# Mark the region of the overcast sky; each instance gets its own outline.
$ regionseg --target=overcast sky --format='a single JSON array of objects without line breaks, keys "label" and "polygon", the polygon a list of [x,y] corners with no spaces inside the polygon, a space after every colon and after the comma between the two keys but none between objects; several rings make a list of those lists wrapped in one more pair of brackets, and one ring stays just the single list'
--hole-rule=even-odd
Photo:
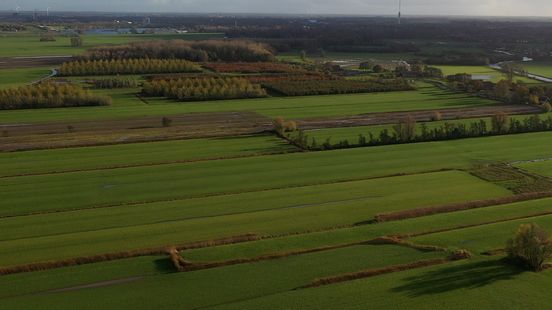
[{"label": "overcast sky", "polygon": [[[0,0],[0,10],[14,10],[17,6],[23,10],[44,9],[50,6],[53,10],[76,11],[115,11],[138,12],[184,12],[259,13],[338,14],[387,15],[396,13],[398,6],[398,0]],[[421,15],[473,15],[496,16],[552,16],[552,0],[404,0],[404,14]]]}]

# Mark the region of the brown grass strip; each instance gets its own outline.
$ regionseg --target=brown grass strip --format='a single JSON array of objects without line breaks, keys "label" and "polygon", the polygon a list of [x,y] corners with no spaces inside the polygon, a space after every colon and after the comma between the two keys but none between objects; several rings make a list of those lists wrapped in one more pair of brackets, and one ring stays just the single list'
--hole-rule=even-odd
[{"label": "brown grass strip", "polygon": [[202,241],[184,244],[177,246],[166,246],[162,247],[136,250],[120,252],[100,254],[96,255],[72,258],[61,260],[56,260],[20,265],[10,267],[0,268],[0,275],[4,275],[53,269],[65,267],[89,264],[137,257],[159,255],[168,255],[173,259],[174,252],[188,249],[192,249],[238,243],[257,240],[261,240],[259,236],[252,234],[236,236],[226,238]]},{"label": "brown grass strip", "polygon": [[448,251],[447,249],[442,247],[431,245],[418,244],[406,241],[396,236],[383,236],[385,237],[380,237],[367,242],[367,244],[376,245],[383,245],[385,244],[402,246],[414,249],[419,251],[426,252],[444,252]]},{"label": "brown grass strip", "polygon": [[403,271],[425,267],[444,264],[449,262],[452,260],[446,258],[423,260],[405,264],[394,265],[382,268],[365,270],[357,272],[349,273],[328,277],[317,279],[306,285],[298,288],[300,289],[318,287],[322,286],[351,281],[386,274]]},{"label": "brown grass strip", "polygon": [[473,201],[469,202],[430,207],[420,208],[395,212],[378,214],[375,217],[376,222],[388,222],[433,215],[443,213],[447,213],[494,206],[526,201],[552,197],[552,192],[538,192],[534,193],[526,193],[512,196],[490,199]]}]

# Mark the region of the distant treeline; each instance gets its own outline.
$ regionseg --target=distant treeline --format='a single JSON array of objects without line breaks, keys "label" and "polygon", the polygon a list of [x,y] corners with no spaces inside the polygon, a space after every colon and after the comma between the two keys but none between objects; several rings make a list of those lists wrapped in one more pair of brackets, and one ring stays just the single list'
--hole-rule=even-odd
[{"label": "distant treeline", "polygon": [[0,24],[0,31],[9,32],[13,32],[22,31],[26,30],[26,26],[17,24]]},{"label": "distant treeline", "polygon": [[246,79],[231,77],[226,78],[214,77],[207,77],[205,78],[188,78],[173,80],[156,80],[144,82],[142,93],[145,96],[165,97],[176,100],[181,101],[221,100],[226,99],[255,98],[267,96],[266,91],[257,84],[253,84]]},{"label": "distant treeline", "polygon": [[264,87],[287,96],[323,95],[336,94],[361,93],[377,92],[398,91],[414,90],[414,89],[406,80],[400,79],[393,79],[389,80],[383,79],[368,79],[366,80],[316,80],[290,81],[282,80],[263,83]]},{"label": "distant treeline", "polygon": [[155,73],[167,73],[190,72],[198,72],[202,70],[198,65],[188,61],[179,59],[112,59],[110,60],[82,60],[67,62],[60,67],[59,72],[61,76],[74,76],[97,75],[132,74]]},{"label": "distant treeline", "polygon": [[104,89],[127,88],[133,88],[138,86],[138,82],[134,79],[128,78],[115,78],[111,79],[99,79],[88,81],[89,83],[93,85],[93,88],[100,89]]},{"label": "distant treeline", "polygon": [[322,142],[315,139],[310,139],[301,131],[294,134],[288,134],[287,137],[291,142],[304,149],[315,150],[326,150],[370,146],[377,146],[409,143],[439,141],[478,137],[535,132],[548,131],[552,131],[552,117],[548,117],[543,119],[537,115],[530,116],[522,120],[510,118],[505,113],[498,113],[492,117],[490,126],[483,119],[466,124],[462,123],[444,123],[443,125],[430,129],[426,123],[421,123],[418,129],[417,124],[411,117],[406,119],[393,126],[392,130],[384,129],[380,131],[379,135],[370,134],[367,136],[359,134],[357,141],[342,140],[334,144],[329,138]]},{"label": "distant treeline", "polygon": [[67,84],[61,84],[45,83],[32,86],[25,86],[0,90],[0,110],[22,109],[45,108],[73,107],[84,106],[103,106],[111,104],[111,98],[106,96],[102,96],[91,93],[78,86]]},{"label": "distant treeline", "polygon": [[156,41],[139,42],[126,45],[94,48],[88,51],[82,58],[86,60],[99,60],[149,58],[168,59],[182,59],[197,62],[216,62],[220,61],[225,62],[266,62],[274,60],[274,56],[266,45],[248,41],[211,40],[207,41],[196,41],[174,40],[167,41],[161,40]]},{"label": "distant treeline", "polygon": [[429,56],[425,58],[425,63],[432,65],[452,65],[465,66],[476,65],[485,66],[489,64],[491,60],[487,56],[477,53],[461,53],[454,51],[447,51],[442,53]]}]

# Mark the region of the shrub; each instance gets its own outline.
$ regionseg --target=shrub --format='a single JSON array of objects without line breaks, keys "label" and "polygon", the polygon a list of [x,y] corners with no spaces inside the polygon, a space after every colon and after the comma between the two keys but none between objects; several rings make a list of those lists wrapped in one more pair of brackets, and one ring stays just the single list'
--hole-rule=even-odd
[{"label": "shrub", "polygon": [[81,47],[83,46],[83,42],[82,37],[78,36],[74,36],[76,37],[71,37],[70,42],[72,47]]},{"label": "shrub", "polygon": [[434,111],[432,114],[431,119],[430,117],[431,121],[440,121],[442,120],[442,116],[441,112],[437,111]]},{"label": "shrub", "polygon": [[549,113],[552,112],[552,105],[549,103],[547,102],[542,105],[542,108],[545,113]]},{"label": "shrub", "polygon": [[492,128],[493,132],[500,134],[506,133],[508,130],[508,122],[509,118],[507,114],[503,112],[498,112],[492,116],[491,122],[492,124]]},{"label": "shrub", "polygon": [[529,224],[524,224],[520,226],[514,238],[513,238],[508,241],[506,250],[510,259],[520,265],[537,272],[544,269],[546,261],[552,257],[552,240],[549,233],[534,223]]},{"label": "shrub", "polygon": [[52,33],[45,33],[40,36],[40,42],[52,42],[57,41]]},{"label": "shrub", "polygon": [[171,119],[167,117],[163,117],[161,122],[163,127],[170,127],[172,124],[172,119]]}]

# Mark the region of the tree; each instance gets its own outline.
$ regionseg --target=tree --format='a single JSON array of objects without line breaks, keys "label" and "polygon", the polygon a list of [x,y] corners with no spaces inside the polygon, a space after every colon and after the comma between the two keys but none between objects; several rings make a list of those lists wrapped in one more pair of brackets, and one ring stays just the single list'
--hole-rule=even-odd
[{"label": "tree", "polygon": [[409,116],[399,122],[397,125],[393,126],[394,132],[399,141],[404,142],[409,142],[414,140],[416,136],[416,121],[409,114]]},{"label": "tree", "polygon": [[506,133],[508,130],[508,124],[509,118],[507,114],[503,112],[498,112],[492,116],[491,122],[492,124],[492,128],[493,132],[500,134]]},{"label": "tree", "polygon": [[543,270],[547,261],[552,257],[552,240],[549,233],[534,223],[529,224],[524,224],[520,226],[514,238],[510,239],[507,244],[506,250],[510,259],[514,262],[519,264],[524,267],[537,272]]},{"label": "tree", "polygon": [[552,105],[549,103],[547,102],[542,105],[542,107],[544,112],[546,113],[550,113],[552,110]]},{"label": "tree", "polygon": [[161,122],[163,127],[170,127],[172,124],[172,119],[171,119],[167,117],[163,117]]},{"label": "tree", "polygon": [[383,72],[383,68],[382,66],[378,64],[379,65],[375,65],[372,70],[373,70],[374,73],[379,73]]},{"label": "tree", "polygon": [[83,46],[83,42],[82,37],[78,36],[74,36],[76,37],[71,37],[70,42],[72,47],[81,47]]}]

